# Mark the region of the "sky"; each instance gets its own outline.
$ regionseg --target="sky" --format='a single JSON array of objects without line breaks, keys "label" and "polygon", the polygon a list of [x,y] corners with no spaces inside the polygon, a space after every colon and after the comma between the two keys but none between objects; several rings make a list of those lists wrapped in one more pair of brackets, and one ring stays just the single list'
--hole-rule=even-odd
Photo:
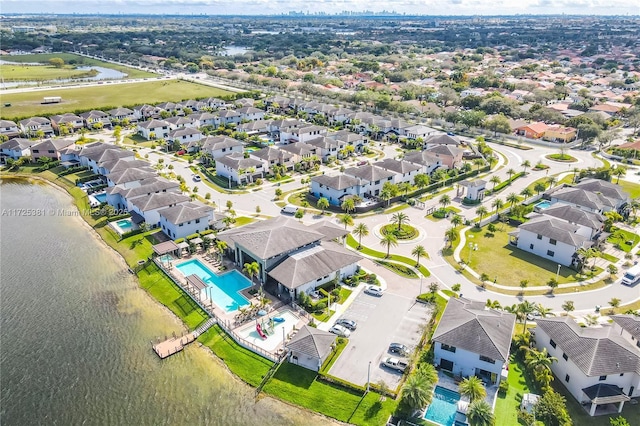
[{"label": "sky", "polygon": [[359,11],[368,10],[379,12],[384,10],[410,14],[437,15],[503,15],[526,14],[568,14],[591,15],[640,15],[640,0],[311,0],[127,0],[1,0],[0,5],[0,13],[38,13],[129,14],[196,14],[223,15],[228,14],[247,15],[280,14],[294,11],[307,13],[324,12],[331,14],[342,11]]}]

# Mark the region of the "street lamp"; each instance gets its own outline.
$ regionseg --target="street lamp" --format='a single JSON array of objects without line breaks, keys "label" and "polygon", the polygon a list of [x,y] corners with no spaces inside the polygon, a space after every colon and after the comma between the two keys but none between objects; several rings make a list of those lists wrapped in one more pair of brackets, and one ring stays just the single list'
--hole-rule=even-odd
[{"label": "street lamp", "polygon": [[559,272],[560,272],[561,264],[558,264],[557,272],[556,274],[556,278],[555,276],[556,281],[558,280]]},{"label": "street lamp", "polygon": [[367,388],[366,390],[368,394],[370,387],[370,375],[371,361],[369,361],[368,364],[367,382]]},{"label": "street lamp", "polygon": [[472,251],[477,251],[478,249],[478,244],[474,244],[473,242],[469,242],[468,246],[469,248],[469,253],[467,265],[470,265]]}]

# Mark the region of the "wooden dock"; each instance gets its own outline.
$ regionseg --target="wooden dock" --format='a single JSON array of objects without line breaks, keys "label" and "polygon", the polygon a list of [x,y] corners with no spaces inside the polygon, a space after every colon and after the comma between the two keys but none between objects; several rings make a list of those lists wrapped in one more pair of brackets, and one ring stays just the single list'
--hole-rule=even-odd
[{"label": "wooden dock", "polygon": [[185,346],[194,341],[203,333],[216,323],[215,318],[211,318],[202,325],[192,332],[179,337],[174,336],[158,343],[152,344],[152,347],[156,354],[162,359],[164,359],[183,350]]}]

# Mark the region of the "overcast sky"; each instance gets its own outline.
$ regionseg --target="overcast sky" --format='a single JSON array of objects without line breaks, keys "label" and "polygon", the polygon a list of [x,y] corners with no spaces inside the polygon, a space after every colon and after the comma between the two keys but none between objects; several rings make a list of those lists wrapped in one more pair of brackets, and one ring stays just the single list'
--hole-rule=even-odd
[{"label": "overcast sky", "polygon": [[343,10],[356,11],[371,10],[377,12],[384,10],[410,14],[439,15],[499,15],[522,14],[553,14],[640,15],[640,0],[235,0],[231,1],[227,0],[1,0],[0,13],[63,13],[114,14],[118,13],[179,14],[235,14],[242,15],[279,14],[291,11],[336,13]]}]

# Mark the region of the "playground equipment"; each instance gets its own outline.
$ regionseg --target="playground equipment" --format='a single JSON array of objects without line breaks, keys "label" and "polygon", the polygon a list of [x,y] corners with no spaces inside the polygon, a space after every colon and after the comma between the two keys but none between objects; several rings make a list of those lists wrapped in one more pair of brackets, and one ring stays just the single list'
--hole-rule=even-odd
[{"label": "playground equipment", "polygon": [[272,320],[278,323],[286,322],[285,321],[285,319],[281,317],[276,317],[272,318]]},{"label": "playground equipment", "polygon": [[267,339],[267,337],[263,331],[261,326],[258,322],[258,324],[256,324],[256,330],[258,334],[259,334],[261,338],[266,339]]}]

